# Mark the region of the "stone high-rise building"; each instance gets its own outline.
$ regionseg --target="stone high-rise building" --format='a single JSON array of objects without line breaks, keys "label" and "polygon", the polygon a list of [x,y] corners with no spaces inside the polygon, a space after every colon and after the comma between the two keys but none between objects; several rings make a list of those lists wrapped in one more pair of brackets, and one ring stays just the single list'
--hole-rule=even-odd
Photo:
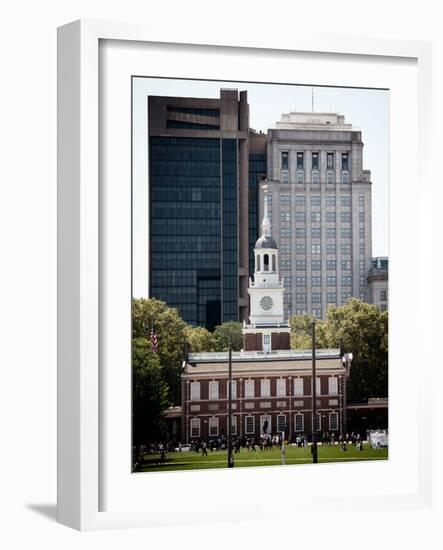
[{"label": "stone high-rise building", "polygon": [[267,179],[265,186],[270,202],[269,207],[274,236],[279,241],[280,271],[286,291],[284,309],[285,318],[295,314],[311,313],[320,318],[325,317],[328,305],[341,305],[353,296],[370,302],[368,279],[372,256],[371,233],[371,172],[363,169],[363,145],[361,132],[345,122],[344,116],[332,113],[296,113],[283,114],[275,128],[268,131],[267,140]]}]

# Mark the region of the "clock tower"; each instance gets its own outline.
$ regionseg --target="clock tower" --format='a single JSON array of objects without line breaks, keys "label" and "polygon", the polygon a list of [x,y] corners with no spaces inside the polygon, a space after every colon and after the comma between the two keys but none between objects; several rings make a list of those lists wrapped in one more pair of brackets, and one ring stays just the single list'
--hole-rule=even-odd
[{"label": "clock tower", "polygon": [[250,324],[243,326],[244,344],[244,350],[261,350],[269,352],[274,350],[290,348],[290,329],[288,323],[284,319],[283,300],[284,288],[279,275],[278,246],[271,233],[271,226],[268,208],[268,196],[265,191],[264,204],[264,215],[262,223],[262,234],[255,244],[254,251],[255,267],[253,280],[249,280],[248,292],[250,297]]}]

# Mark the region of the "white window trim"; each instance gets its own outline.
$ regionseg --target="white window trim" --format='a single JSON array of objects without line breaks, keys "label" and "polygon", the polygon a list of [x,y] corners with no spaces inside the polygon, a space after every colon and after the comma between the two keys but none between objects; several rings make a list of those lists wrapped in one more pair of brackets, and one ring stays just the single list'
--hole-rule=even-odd
[{"label": "white window trim", "polygon": [[[300,433],[304,431],[304,414],[302,413],[295,413],[294,416],[294,432]],[[296,422],[297,417],[301,417],[301,429],[297,429],[297,420]]]},{"label": "white window trim", "polygon": [[[213,436],[218,436],[219,434],[219,418],[217,417],[210,417],[208,421],[208,435],[212,437]],[[215,427],[216,429],[216,433],[211,433],[211,429]]]},{"label": "white window trim", "polygon": [[[255,434],[255,417],[251,415],[247,415],[249,416],[245,416],[245,435],[250,435]],[[248,428],[248,419],[252,419],[252,431],[249,431]]]},{"label": "white window trim", "polygon": [[[329,430],[332,431],[338,431],[339,429],[339,419],[338,412],[334,411],[329,413]],[[335,416],[337,420],[336,421],[336,427],[334,428],[332,428],[331,424],[331,420],[332,416]]]},{"label": "white window trim", "polygon": [[219,382],[217,381],[209,381],[208,394],[209,400],[218,400],[219,398]]},{"label": "white window trim", "polygon": [[329,395],[338,395],[338,378],[333,376],[328,378],[328,391]]},{"label": "white window trim", "polygon": [[[245,398],[254,398],[255,396],[255,381],[252,379],[248,379],[246,380],[245,381]],[[248,390],[252,389],[252,391],[250,391]]]},{"label": "white window trim", "polygon": [[278,378],[276,384],[276,389],[277,397],[286,397],[287,395],[287,382],[285,378]]},{"label": "white window trim", "polygon": [[190,400],[193,401],[199,401],[201,398],[201,387],[200,382],[196,381],[190,383]]},{"label": "white window trim", "polygon": [[[300,397],[304,396],[304,382],[303,378],[294,378],[294,386],[293,393],[294,397]],[[296,389],[301,389],[301,392],[297,392]]]},{"label": "white window trim", "polygon": [[[201,433],[201,422],[200,418],[191,418],[190,421],[190,436],[191,438],[200,437]],[[196,435],[193,434],[193,426],[194,424],[197,428],[198,426],[198,434]]]},{"label": "white window trim", "polygon": [[271,395],[271,388],[270,379],[261,379],[260,388],[260,397],[270,397]]}]

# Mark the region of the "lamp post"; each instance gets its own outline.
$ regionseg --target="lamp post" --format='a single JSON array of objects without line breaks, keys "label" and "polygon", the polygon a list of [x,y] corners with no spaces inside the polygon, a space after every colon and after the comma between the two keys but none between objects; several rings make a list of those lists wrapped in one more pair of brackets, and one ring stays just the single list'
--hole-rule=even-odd
[{"label": "lamp post", "polygon": [[317,429],[316,422],[317,418],[316,401],[317,397],[316,392],[316,353],[315,349],[316,345],[315,336],[315,319],[312,322],[312,451],[313,463],[318,463],[317,436]]},{"label": "lamp post", "polygon": [[232,450],[232,348],[231,343],[229,343],[228,352],[228,431],[227,429],[228,437],[227,447],[228,451],[228,468],[234,467],[234,460]]}]

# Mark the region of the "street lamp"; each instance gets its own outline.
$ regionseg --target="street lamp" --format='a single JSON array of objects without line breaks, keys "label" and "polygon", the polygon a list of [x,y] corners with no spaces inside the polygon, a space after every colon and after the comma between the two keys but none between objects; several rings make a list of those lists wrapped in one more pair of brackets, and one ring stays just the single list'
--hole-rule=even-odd
[{"label": "street lamp", "polygon": [[229,343],[228,352],[228,431],[228,441],[227,445],[228,451],[228,468],[234,468],[234,460],[232,450],[232,348],[231,343]]},{"label": "street lamp", "polygon": [[316,409],[317,405],[316,401],[317,397],[316,392],[316,353],[315,349],[316,345],[315,336],[315,320],[313,320],[311,325],[312,329],[312,451],[313,463],[318,463],[317,436],[317,428],[316,424],[317,416],[317,411]]}]

